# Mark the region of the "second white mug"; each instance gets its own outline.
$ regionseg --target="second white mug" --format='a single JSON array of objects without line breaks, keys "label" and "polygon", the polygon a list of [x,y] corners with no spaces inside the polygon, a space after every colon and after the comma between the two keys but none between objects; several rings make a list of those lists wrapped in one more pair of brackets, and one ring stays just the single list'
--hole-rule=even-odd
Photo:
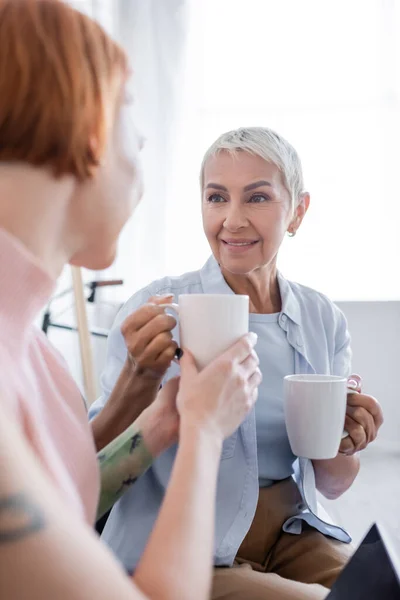
[{"label": "second white mug", "polygon": [[337,455],[342,438],[348,434],[344,430],[347,401],[347,378],[333,375],[292,375],[284,378],[284,404],[286,425],[290,444],[293,452],[296,456],[314,459],[331,459]]}]

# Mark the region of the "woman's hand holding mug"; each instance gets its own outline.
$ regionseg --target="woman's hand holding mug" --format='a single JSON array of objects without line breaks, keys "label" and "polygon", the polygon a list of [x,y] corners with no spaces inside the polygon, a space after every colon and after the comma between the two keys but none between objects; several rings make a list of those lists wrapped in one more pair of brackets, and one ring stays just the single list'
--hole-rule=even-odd
[{"label": "woman's hand holding mug", "polygon": [[181,378],[177,401],[177,406],[183,426],[199,427],[205,429],[221,441],[231,435],[240,425],[255,403],[258,395],[258,387],[262,379],[261,373],[258,367],[259,360],[254,348],[258,337],[253,332],[244,336],[231,347],[202,370],[199,370],[192,355],[185,348],[181,362]]},{"label": "woman's hand holding mug", "polygon": [[345,422],[345,432],[347,435],[342,439],[339,450],[340,453],[350,456],[364,449],[372,442],[376,439],[378,431],[383,423],[383,414],[381,406],[376,399],[368,395],[362,394],[362,379],[357,375],[351,375],[348,380],[348,387],[347,402]]}]

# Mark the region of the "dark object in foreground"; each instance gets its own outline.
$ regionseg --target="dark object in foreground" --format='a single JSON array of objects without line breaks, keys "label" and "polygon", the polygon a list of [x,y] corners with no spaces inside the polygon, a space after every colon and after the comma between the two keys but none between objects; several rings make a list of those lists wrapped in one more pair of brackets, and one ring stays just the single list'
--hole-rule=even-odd
[{"label": "dark object in foreground", "polygon": [[374,524],[365,537],[327,596],[327,600],[400,600],[400,541],[379,525]]}]

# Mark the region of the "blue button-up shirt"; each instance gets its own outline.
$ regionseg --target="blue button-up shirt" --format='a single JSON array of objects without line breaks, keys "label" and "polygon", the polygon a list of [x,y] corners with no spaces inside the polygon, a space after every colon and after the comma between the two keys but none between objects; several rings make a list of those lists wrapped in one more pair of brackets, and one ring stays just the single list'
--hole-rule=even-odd
[{"label": "blue button-up shirt", "polygon": [[[294,372],[349,376],[351,368],[350,338],[345,318],[338,308],[328,299],[318,292],[286,280],[282,275],[277,274],[283,306],[278,321],[294,351]],[[217,487],[216,521],[214,565],[232,565],[237,551],[251,524],[256,510],[259,490],[255,410],[253,410],[234,434],[224,442]],[[161,505],[176,453],[176,447],[172,447],[154,461],[152,466],[118,502],[113,509],[103,532],[103,538],[119,558],[127,570],[134,569],[142,554]],[[176,300],[181,293],[234,293],[224,279],[215,258],[210,258],[202,270],[175,277],[166,277],[153,283],[133,296],[120,311],[109,337],[107,363],[102,378],[103,395],[92,405],[89,416],[93,418],[104,406],[116,382],[126,359],[126,347],[119,327],[125,318],[145,303],[152,295],[172,293]],[[300,459],[293,463],[293,472],[303,499],[298,514],[284,523],[284,530],[294,534],[300,534],[305,521],[323,533],[347,543],[351,541],[349,535],[342,529],[322,518],[317,501],[313,467],[310,460]],[[281,453],[286,452],[286,439],[281,448],[277,443],[275,447],[277,465],[282,461]],[[165,381],[178,374],[179,367],[173,363],[166,375]],[[277,480],[287,477],[288,473],[282,469],[282,473],[277,473]],[[283,412],[278,412],[270,418],[282,419]],[[173,336],[179,341],[179,332],[177,327]]]}]

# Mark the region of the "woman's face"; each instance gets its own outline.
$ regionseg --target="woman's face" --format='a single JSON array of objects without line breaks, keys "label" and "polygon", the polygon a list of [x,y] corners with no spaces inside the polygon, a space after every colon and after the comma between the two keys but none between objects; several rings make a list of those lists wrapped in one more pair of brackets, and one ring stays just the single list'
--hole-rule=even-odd
[{"label": "woman's face", "polygon": [[245,275],[274,262],[285,234],[292,223],[299,225],[306,209],[301,202],[293,217],[290,195],[283,182],[280,170],[274,165],[257,156],[239,150],[235,155],[222,151],[207,161],[204,172],[204,185],[202,195],[202,209],[204,230],[214,255],[223,270],[233,274]]},{"label": "woman's face", "polygon": [[81,251],[74,256],[70,263],[92,269],[104,269],[111,265],[116,255],[118,239],[121,231],[141,199],[143,190],[142,175],[139,156],[142,145],[142,139],[133,122],[131,114],[132,108],[125,98],[118,98],[109,117],[108,143],[100,165],[92,179],[78,186],[75,202],[75,221],[79,218],[79,225],[84,241]]}]

